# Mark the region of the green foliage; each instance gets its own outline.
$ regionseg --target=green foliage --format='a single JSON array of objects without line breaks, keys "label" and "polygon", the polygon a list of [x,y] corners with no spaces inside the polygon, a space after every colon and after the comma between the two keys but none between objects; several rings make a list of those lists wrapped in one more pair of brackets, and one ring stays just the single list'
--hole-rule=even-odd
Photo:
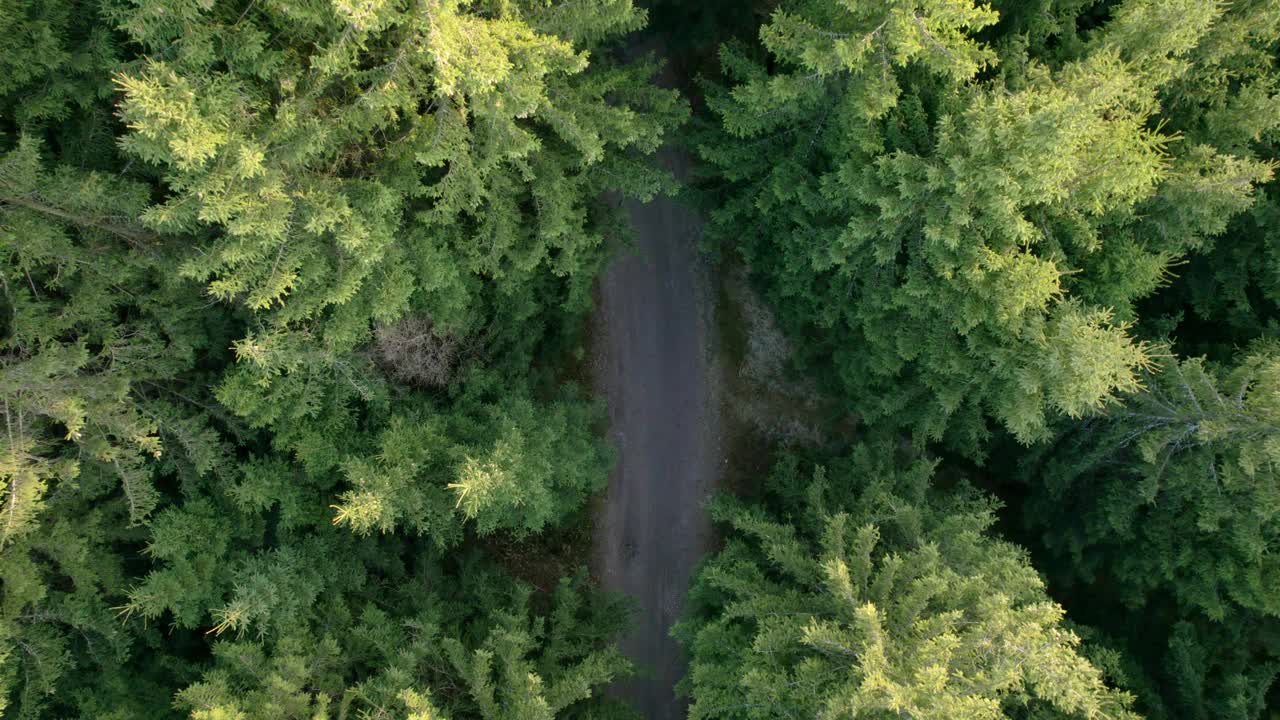
[{"label": "green foliage", "polygon": [[213,667],[177,695],[177,705],[195,720],[230,718],[257,720],[300,717],[319,718],[370,717],[522,719],[550,719],[609,709],[609,703],[592,699],[597,686],[628,673],[628,664],[614,647],[602,647],[591,633],[618,626],[618,605],[593,598],[586,600],[568,579],[557,589],[552,615],[530,615],[526,590],[503,586],[504,581],[492,575],[479,583],[470,578],[469,595],[434,592],[425,579],[403,578],[403,587],[393,595],[403,607],[388,612],[380,602],[328,608],[331,620],[287,632],[264,642],[240,639],[215,643]]},{"label": "green foliage", "polygon": [[[149,227],[204,237],[182,263],[181,274],[207,283],[211,296],[253,309],[261,328],[236,346],[239,354],[261,368],[290,370],[301,346],[317,343],[327,351],[346,350],[367,339],[371,321],[394,321],[414,303],[449,331],[475,331],[485,282],[500,283],[503,295],[525,296],[545,273],[570,281],[568,296],[580,304],[601,257],[602,228],[596,197],[612,189],[647,197],[664,185],[659,175],[636,161],[657,148],[663,129],[681,114],[675,94],[648,86],[651,65],[614,66],[592,47],[642,25],[644,16],[625,0],[593,0],[567,12],[535,2],[503,3],[491,8],[450,0],[317,4],[219,4],[173,8],[168,0],[154,0],[119,9],[116,22],[151,54],[118,75],[121,117],[131,130],[122,143],[129,155],[163,170],[167,197],[144,214]],[[323,332],[310,330],[309,320],[324,316]]]},{"label": "green foliage", "polygon": [[[5,657],[0,683],[15,717],[35,718],[55,699],[145,712],[170,694],[147,679],[132,685],[126,665],[140,639],[122,629],[109,607],[127,585],[127,560],[163,496],[153,477],[158,470],[188,478],[214,472],[222,441],[208,426],[199,360],[216,358],[225,341],[226,318],[202,308],[191,285],[173,277],[162,238],[146,230],[135,218],[149,200],[146,184],[73,164],[82,148],[65,151],[58,133],[42,133],[34,126],[0,155],[0,288],[3,292],[3,333],[0,337],[0,404],[4,413],[6,442],[0,454],[0,576],[4,600],[0,613],[0,654]],[[88,692],[84,678],[95,678],[96,691]],[[92,98],[78,97],[95,113]],[[107,166],[110,160],[99,157],[94,165]]]},{"label": "green foliage", "polygon": [[449,413],[434,413],[411,416],[393,415],[377,438],[378,452],[350,456],[341,462],[349,487],[336,507],[335,522],[349,524],[356,532],[389,531],[403,526],[443,544],[458,535],[461,519],[474,520],[477,532],[485,535],[499,528],[523,533],[539,531],[563,519],[607,482],[609,458],[601,442],[593,437],[592,425],[599,419],[598,409],[568,389],[552,403],[537,403],[506,379],[489,373],[472,373]]},{"label": "green foliage", "polygon": [[1033,518],[1066,503],[1080,503],[1079,511],[1054,520],[1050,547],[1073,558],[1083,577],[1094,576],[1105,557],[1107,574],[1122,582],[1137,599],[1156,588],[1170,588],[1182,603],[1221,620],[1233,605],[1280,617],[1280,600],[1273,591],[1280,569],[1272,555],[1280,539],[1280,507],[1276,471],[1280,451],[1280,350],[1267,344],[1252,351],[1230,370],[1209,370],[1201,360],[1172,361],[1150,380],[1149,386],[1120,407],[1069,430],[1041,463],[1029,466],[1038,499],[1028,507]]},{"label": "green foliage", "polygon": [[[117,42],[96,3],[74,4],[57,0],[7,3],[0,11],[0,26],[6,30],[0,44],[0,112],[13,127],[39,127],[50,121],[62,121],[62,127],[83,141],[100,131],[100,118],[92,118],[92,109],[111,95],[110,82],[104,71],[118,63]],[[76,110],[89,112],[90,120],[72,115]]]},{"label": "green foliage", "polygon": [[[589,304],[591,283],[621,225],[607,194],[645,198],[672,185],[646,158],[688,111],[676,93],[650,84],[656,63],[613,61],[613,48],[647,19],[629,0],[190,2],[178,0],[24,1],[0,7],[0,291],[0,394],[7,439],[0,456],[0,708],[14,717],[166,717],[179,710],[203,717],[294,717],[296,712],[343,717],[574,717],[608,709],[588,698],[626,666],[607,646],[622,617],[616,604],[565,586],[552,613],[486,564],[447,568],[442,549],[472,558],[472,533],[536,533],[565,518],[605,481],[609,457],[594,436],[597,405],[532,364],[555,365]],[[403,317],[420,318],[461,349],[443,380],[427,390],[397,384],[373,360],[373,333]]]},{"label": "green foliage", "polygon": [[[86,461],[113,469],[123,482],[135,522],[146,517],[157,500],[142,467],[144,457],[161,453],[157,422],[129,396],[132,382],[166,379],[181,368],[182,348],[175,348],[166,327],[150,316],[119,324],[112,316],[122,308],[136,306],[129,289],[156,288],[141,312],[153,311],[171,290],[163,286],[154,257],[121,253],[111,246],[133,230],[113,225],[109,213],[137,210],[145,203],[145,189],[96,174],[45,168],[37,141],[24,138],[20,145],[0,158],[0,192],[7,205],[0,229],[0,246],[10,261],[0,278],[7,313],[0,365],[0,398],[3,402],[8,442],[0,468],[6,498],[0,545],[30,529],[50,481],[72,481]],[[56,451],[62,441],[79,447],[74,457]],[[172,359],[165,358],[167,349],[177,351]]]},{"label": "green foliage", "polygon": [[[0,479],[0,714],[25,719],[52,717],[527,719],[628,717],[599,691],[630,669],[611,642],[626,620],[625,604],[568,578],[551,594],[533,593],[484,557],[484,537],[538,534],[571,517],[608,476],[599,405],[561,378],[604,258],[625,231],[617,197],[646,199],[674,184],[646,160],[689,112],[677,92],[655,86],[656,60],[620,61],[619,46],[648,19],[630,0],[21,0],[0,6]],[[824,388],[887,438],[815,469],[792,457],[778,467],[760,504],[721,498],[712,506],[727,541],[697,576],[678,635],[691,651],[691,717],[1130,718],[1136,705],[1151,718],[1261,719],[1279,667],[1280,363],[1274,162],[1280,118],[1280,0],[766,0],[739,7],[654,5],[688,59],[766,16],[757,42],[724,46],[694,149],[704,163],[712,245],[745,259]],[[994,466],[1018,467],[1022,483],[1003,485],[1068,621],[1023,550],[993,536],[998,503],[924,461],[899,462],[907,432],[918,450],[934,442],[984,460],[991,434],[1009,437]]]},{"label": "green foliage", "polygon": [[1180,688],[1177,717],[1258,717],[1262,695],[1280,670],[1280,646],[1276,645],[1280,608],[1274,590],[1280,568],[1273,557],[1280,544],[1280,498],[1275,467],[1280,458],[1280,351],[1270,343],[1253,348],[1230,368],[1211,368],[1200,360],[1169,361],[1143,390],[1109,413],[1067,429],[1056,445],[1032,456],[1024,469],[1033,494],[1026,507],[1028,521],[1042,534],[1045,546],[1080,582],[1105,585],[1129,608],[1158,607],[1161,597],[1171,600],[1170,618],[1152,619],[1150,629],[1161,628],[1170,646],[1162,669],[1170,685]]},{"label": "green foliage", "polygon": [[244,482],[227,494],[215,492],[163,511],[152,524],[147,553],[155,565],[118,610],[131,627],[161,622],[175,631],[196,630],[212,641],[212,663],[177,696],[177,706],[194,718],[377,717],[379,713],[438,712],[449,718],[573,717],[598,705],[593,688],[628,672],[628,665],[610,643],[628,614],[619,600],[586,591],[579,581],[563,580],[548,610],[534,610],[528,589],[508,578],[471,549],[442,554],[431,543],[388,534],[361,536],[332,525],[325,505],[305,498],[326,495],[326,484],[293,473],[285,462],[259,461],[244,469]]},{"label": "green foliage", "polygon": [[[722,51],[722,77],[708,86],[709,124],[697,137],[697,150],[708,165],[704,196],[715,201],[709,231],[719,250],[737,252],[773,302],[805,365],[873,429],[909,431],[917,447],[936,442],[994,466],[993,481],[1027,520],[1028,540],[1058,599],[1107,646],[1103,664],[1139,695],[1139,708],[1153,717],[1264,718],[1277,669],[1273,408],[1277,292],[1274,227],[1280,3],[1125,0],[818,2],[782,0],[754,46],[732,45]],[[1022,484],[1001,484],[1001,468],[1016,468]]]},{"label": "green foliage", "polygon": [[966,489],[936,493],[928,488],[934,465],[923,460],[897,468],[890,443],[859,446],[849,458],[812,470],[812,481],[794,456],[783,462],[769,481],[775,491],[773,510],[721,500],[712,511],[728,532],[724,549],[701,568],[690,596],[690,615],[676,629],[693,656],[688,685],[693,697],[692,718],[838,717],[997,718],[1054,710],[1062,717],[1131,718],[1128,696],[1105,686],[1103,674],[1079,653],[1079,638],[1061,626],[1063,610],[1047,598],[1040,578],[1019,549],[989,535],[994,509],[991,501]]},{"label": "green foliage", "polygon": [[942,440],[979,455],[992,418],[1026,444],[1049,436],[1048,421],[1059,415],[1081,417],[1105,407],[1117,394],[1136,390],[1140,372],[1150,364],[1150,348],[1129,333],[1137,302],[1167,281],[1171,268],[1254,202],[1254,186],[1271,178],[1271,165],[1238,139],[1271,123],[1241,116],[1234,127],[1193,136],[1168,129],[1192,114],[1170,98],[1185,97],[1258,35],[1229,30],[1251,17],[1250,10],[1197,0],[1173,3],[1133,0],[1109,5],[1105,25],[1080,39],[1068,14],[1082,2],[1017,13],[1002,23],[993,9],[964,0],[868,4],[784,2],[760,36],[769,61],[730,47],[722,55],[727,87],[712,89],[708,102],[720,125],[697,146],[725,203],[713,212],[712,238],[740,252],[770,293],[808,358],[828,375],[867,421],[912,429],[920,439]]},{"label": "green foliage", "polygon": [[[1144,310],[1151,318],[1152,334],[1168,333],[1179,352],[1191,356],[1204,354],[1226,363],[1235,350],[1262,336],[1273,337],[1280,289],[1275,274],[1275,245],[1271,230],[1280,211],[1273,182],[1251,210],[1232,219],[1220,237],[1211,240],[1211,251],[1194,255],[1167,289],[1157,295]],[[1279,118],[1275,45],[1280,41],[1280,4],[1273,2],[1234,3],[1197,50],[1197,60],[1188,75],[1173,87],[1165,102],[1178,111],[1167,115],[1174,128],[1195,142],[1210,143],[1267,158],[1276,158],[1276,134]],[[1188,197],[1187,210],[1199,211],[1199,203]]]}]

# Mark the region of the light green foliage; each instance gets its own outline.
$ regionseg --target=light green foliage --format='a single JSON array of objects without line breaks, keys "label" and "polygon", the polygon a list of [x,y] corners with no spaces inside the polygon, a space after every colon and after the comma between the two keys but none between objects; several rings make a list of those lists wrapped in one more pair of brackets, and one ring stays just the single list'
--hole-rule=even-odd
[{"label": "light green foliage", "polygon": [[[339,385],[309,382],[304,406],[280,401],[258,406],[253,388],[246,388],[243,403],[240,388],[252,382],[250,372],[235,369],[220,390],[219,399],[256,423],[273,427],[272,446],[296,459],[306,475],[319,479],[341,475],[345,488],[332,504],[333,521],[358,533],[408,531],[431,538],[439,548],[458,543],[467,520],[483,535],[500,529],[535,533],[563,519],[607,481],[610,457],[593,430],[600,408],[571,386],[560,388],[548,399],[538,398],[533,383],[489,370],[474,369],[464,374],[445,402],[387,387],[362,358],[355,356]],[[261,409],[271,417],[253,414]]]},{"label": "light green foliage", "polygon": [[486,535],[500,528],[522,533],[537,532],[565,517],[607,482],[609,458],[601,442],[593,437],[592,426],[598,418],[597,408],[569,389],[553,402],[539,404],[497,374],[476,372],[466,379],[465,389],[449,412],[392,417],[377,439],[378,451],[344,458],[341,465],[349,487],[336,507],[336,521],[358,532],[388,532],[399,526],[433,538],[442,545],[456,538],[462,518],[474,521],[477,532]]},{"label": "light green foliage", "polygon": [[[648,86],[649,66],[614,67],[591,46],[642,25],[644,16],[626,0],[593,0],[571,10],[535,2],[483,4],[445,0],[407,2],[214,4],[173,6],[168,0],[150,0],[119,10],[119,25],[152,53],[142,63],[119,74],[122,119],[131,129],[122,144],[131,155],[163,170],[169,197],[144,215],[150,227],[205,236],[183,263],[182,274],[208,283],[211,296],[252,309],[261,327],[237,345],[238,354],[268,372],[294,372],[301,345],[343,351],[368,338],[370,321],[393,321],[415,303],[449,331],[473,332],[482,321],[482,282],[498,283],[504,295],[525,296],[543,273],[572,280],[576,303],[599,262],[602,237],[596,197],[611,189],[649,196],[661,186],[660,176],[636,162],[657,147],[664,128],[680,115],[675,94]],[[322,330],[309,329],[318,317],[328,318]]]},{"label": "light green foliage", "polygon": [[1126,695],[1106,687],[1102,673],[1078,653],[1079,638],[1061,626],[1062,609],[1046,597],[1042,581],[1018,548],[988,536],[994,513],[991,502],[967,490],[939,494],[928,489],[934,465],[923,461],[895,468],[891,444],[858,447],[850,458],[814,471],[811,482],[794,457],[783,463],[771,479],[777,512],[721,500],[712,512],[729,529],[725,547],[701,569],[690,594],[691,613],[676,631],[693,655],[688,687],[693,697],[690,717],[707,719],[795,717],[866,718],[1000,718],[1053,710],[1064,717],[1133,718]]},{"label": "light green foliage", "polygon": [[210,298],[248,310],[248,330],[233,345],[238,363],[223,376],[216,397],[316,474],[342,465],[352,488],[336,506],[337,519],[363,532],[408,526],[447,545],[459,532],[445,504],[454,505],[485,532],[501,526],[535,531],[561,516],[604,480],[601,451],[584,438],[592,418],[589,405],[567,393],[544,405],[518,382],[500,392],[462,388],[456,409],[388,388],[362,351],[375,325],[390,323],[409,311],[430,319],[434,327],[502,360],[503,369],[522,374],[548,328],[583,310],[614,219],[600,197],[609,191],[647,198],[668,183],[642,160],[686,110],[676,94],[651,85],[652,63],[614,64],[601,45],[643,25],[645,15],[626,0],[596,0],[564,6],[536,2],[474,3],[450,1],[179,6],[160,0],[117,7],[116,21],[148,54],[117,74],[121,118],[130,130],[120,144],[132,158],[162,172],[165,201],[148,207],[141,218],[154,231],[188,235],[194,246],[180,257],[180,275],[206,284]]},{"label": "light green foliage", "polygon": [[963,0],[942,2],[850,3],[784,2],[760,36],[773,68],[739,50],[723,52],[728,87],[714,90],[708,100],[722,127],[698,145],[726,201],[713,214],[712,234],[722,246],[739,251],[776,300],[784,322],[803,337],[801,349],[831,376],[866,420],[910,428],[922,439],[942,439],[978,455],[991,417],[1025,444],[1048,437],[1047,421],[1058,415],[1080,417],[1104,407],[1117,393],[1135,390],[1150,350],[1127,331],[1136,314],[1133,304],[1166,281],[1172,266],[1253,201],[1253,186],[1271,178],[1271,166],[1238,144],[1215,137],[1185,138],[1166,130],[1161,98],[1210,68],[1213,52],[1201,44],[1225,42],[1217,26],[1241,21],[1214,1],[1113,3],[1105,26],[1080,39],[1068,7],[1020,12],[1001,24],[992,8]]},{"label": "light green foliage", "polygon": [[514,398],[500,405],[486,408],[484,423],[491,438],[479,452],[468,452],[449,487],[456,493],[457,505],[468,519],[476,521],[477,531],[483,534],[502,527],[524,532],[535,532],[562,519],[607,483],[609,458],[601,443],[592,436],[592,426],[599,416],[594,407],[574,398],[539,406],[524,398]]}]

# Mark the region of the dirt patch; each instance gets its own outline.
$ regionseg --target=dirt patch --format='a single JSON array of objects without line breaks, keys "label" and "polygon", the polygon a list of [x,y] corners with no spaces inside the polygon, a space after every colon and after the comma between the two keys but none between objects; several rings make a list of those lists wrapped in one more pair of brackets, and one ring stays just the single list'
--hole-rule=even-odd
[{"label": "dirt patch", "polygon": [[815,384],[793,371],[794,350],[778,324],[772,310],[754,290],[742,266],[730,265],[721,272],[719,316],[719,334],[726,349],[723,375],[725,406],[732,427],[778,448],[827,445],[852,434],[858,424],[826,399]]},{"label": "dirt patch", "polygon": [[556,589],[561,578],[574,576],[590,564],[593,538],[593,519],[591,507],[586,507],[552,529],[538,534],[521,537],[513,533],[499,532],[485,538],[483,544],[488,553],[511,575],[529,584],[542,593],[550,593]]}]

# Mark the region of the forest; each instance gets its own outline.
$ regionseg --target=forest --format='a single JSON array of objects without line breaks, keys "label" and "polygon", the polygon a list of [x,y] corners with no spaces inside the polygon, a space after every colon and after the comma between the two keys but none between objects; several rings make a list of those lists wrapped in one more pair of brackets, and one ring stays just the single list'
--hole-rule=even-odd
[{"label": "forest", "polygon": [[[1275,720],[1280,709],[1280,0],[8,0],[0,4],[0,577],[0,718],[237,720],[652,720],[616,684],[652,674],[620,646],[640,610],[592,570],[593,518],[622,457],[590,368],[600,281],[612,261],[635,251],[630,207],[670,201],[704,218],[698,250],[718,279],[717,351],[724,355],[725,471],[704,503],[716,540],[697,566],[669,632],[685,658],[677,693],[691,720],[1058,720]],[[689,158],[691,176],[680,179],[660,159],[668,151]]]}]

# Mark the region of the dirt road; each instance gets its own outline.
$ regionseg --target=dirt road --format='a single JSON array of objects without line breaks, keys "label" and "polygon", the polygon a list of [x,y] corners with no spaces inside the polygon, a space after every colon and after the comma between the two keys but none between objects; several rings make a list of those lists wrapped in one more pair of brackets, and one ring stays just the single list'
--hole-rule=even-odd
[{"label": "dirt road", "polygon": [[[703,506],[720,466],[719,419],[711,355],[714,295],[710,271],[694,249],[702,227],[696,214],[664,197],[647,204],[626,204],[637,235],[635,252],[621,252],[601,279],[595,321],[595,384],[609,404],[610,436],[619,456],[607,495],[596,519],[595,572],[606,588],[627,593],[637,600],[640,610],[636,630],[622,641],[622,650],[639,666],[641,676],[614,689],[650,720],[685,718],[684,704],[676,700],[673,687],[686,670],[679,646],[668,636],[693,569],[707,551],[712,536]],[[688,162],[678,151],[664,148],[659,161],[683,178]]]}]

